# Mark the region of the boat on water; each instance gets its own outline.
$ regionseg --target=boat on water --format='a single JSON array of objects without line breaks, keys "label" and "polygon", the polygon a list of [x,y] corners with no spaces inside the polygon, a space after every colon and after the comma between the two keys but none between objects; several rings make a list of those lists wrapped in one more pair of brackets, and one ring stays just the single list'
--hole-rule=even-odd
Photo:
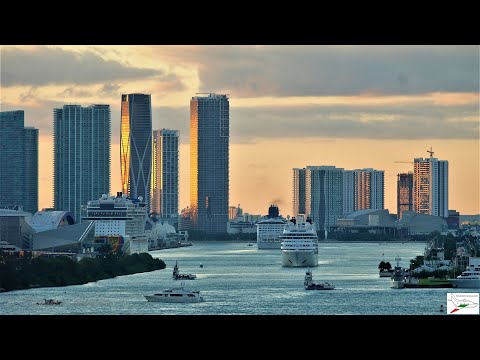
[{"label": "boat on water", "polygon": [[305,274],[304,283],[305,290],[334,290],[335,286],[327,282],[321,283],[314,283],[313,281],[313,277],[312,272],[309,268]]},{"label": "boat on water", "polygon": [[203,268],[203,264],[201,262],[199,266],[201,268]]},{"label": "boat on water", "polygon": [[41,302],[37,302],[37,305],[59,305],[63,302],[58,300],[52,299],[44,299],[44,301],[42,304]]},{"label": "boat on water", "polygon": [[389,277],[391,278],[393,274],[394,269],[389,269],[391,270],[380,270],[379,273],[379,277]]},{"label": "boat on water", "polygon": [[465,271],[464,271],[458,276],[454,279],[448,279],[454,288],[480,288],[480,257],[469,257],[469,265]]},{"label": "boat on water", "polygon": [[187,290],[182,282],[182,286],[174,288],[167,289],[159,292],[152,295],[144,295],[147,301],[152,302],[180,303],[192,303],[201,302],[205,300],[198,290]]},{"label": "boat on water", "polygon": [[303,215],[298,215],[297,218],[292,217],[289,222],[285,227],[281,236],[282,266],[285,267],[311,267],[318,266],[318,239],[315,227],[310,217],[307,217],[306,222]]},{"label": "boat on water", "polygon": [[280,238],[287,223],[286,219],[279,215],[279,208],[275,205],[271,205],[268,211],[268,215],[263,217],[256,225],[257,227],[257,245],[258,249],[281,249],[281,240]]},{"label": "boat on water", "polygon": [[405,288],[405,274],[403,270],[399,264],[400,259],[402,258],[396,257],[395,260],[397,264],[394,268],[393,274],[391,276],[391,280],[390,287],[393,288],[398,289]]},{"label": "boat on water", "polygon": [[172,278],[175,280],[191,280],[196,279],[196,275],[194,274],[181,274],[179,271],[178,265],[178,261],[177,260],[173,270]]}]

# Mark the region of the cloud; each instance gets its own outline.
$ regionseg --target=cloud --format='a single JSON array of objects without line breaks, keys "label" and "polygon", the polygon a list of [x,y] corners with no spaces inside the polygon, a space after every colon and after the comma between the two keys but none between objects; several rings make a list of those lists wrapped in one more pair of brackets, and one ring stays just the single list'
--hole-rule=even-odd
[{"label": "cloud", "polygon": [[97,53],[91,51],[79,52],[65,50],[58,48],[36,47],[32,49],[8,48],[2,49],[0,56],[1,62],[1,86],[6,87],[20,85],[42,86],[52,84],[92,84],[122,80],[132,80],[158,76],[165,76],[162,71],[125,65],[117,61],[104,59]]},{"label": "cloud", "polygon": [[200,46],[196,48],[182,51],[177,56],[191,56],[197,61],[200,81],[200,91],[224,92],[236,97],[273,96],[306,96],[372,94],[413,94],[435,92],[479,92],[479,46],[261,46]]}]

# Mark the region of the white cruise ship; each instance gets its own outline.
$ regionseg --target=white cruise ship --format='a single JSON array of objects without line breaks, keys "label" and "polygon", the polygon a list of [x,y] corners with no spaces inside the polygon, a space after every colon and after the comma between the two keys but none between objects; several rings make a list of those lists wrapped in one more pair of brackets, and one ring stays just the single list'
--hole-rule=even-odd
[{"label": "white cruise ship", "polygon": [[137,198],[129,198],[121,192],[117,192],[117,196],[110,196],[103,194],[100,199],[88,201],[87,206],[82,206],[82,220],[87,220],[94,221],[95,225],[95,242],[101,244],[110,243],[114,252],[122,251],[128,254],[148,252],[148,240],[145,234],[145,221],[146,207],[142,197]]},{"label": "white cruise ship", "polygon": [[318,266],[318,239],[315,227],[310,218],[304,221],[303,215],[298,215],[296,220],[294,216],[286,226],[281,236],[282,264],[283,267],[311,267]]},{"label": "white cruise ship", "polygon": [[283,217],[279,216],[279,211],[277,206],[271,205],[269,209],[269,214],[257,223],[257,245],[258,249],[280,249],[281,245],[281,241],[280,237],[283,233],[283,231],[287,222]]}]

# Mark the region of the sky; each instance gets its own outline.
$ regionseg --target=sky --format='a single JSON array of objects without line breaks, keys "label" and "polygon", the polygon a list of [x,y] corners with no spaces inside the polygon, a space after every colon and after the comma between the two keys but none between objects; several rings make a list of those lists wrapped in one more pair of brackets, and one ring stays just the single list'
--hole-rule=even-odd
[{"label": "sky", "polygon": [[112,144],[111,161],[111,194],[121,190],[119,149],[121,93],[151,93],[153,129],[169,128],[180,131],[180,210],[189,204],[189,101],[198,92],[228,93],[230,101],[230,205],[239,205],[250,214],[266,214],[271,203],[277,204],[282,215],[292,214],[292,168],[321,165],[332,165],[346,169],[371,168],[385,171],[385,207],[396,214],[396,174],[413,170],[413,158],[430,156],[426,151],[433,147],[434,157],[449,161],[449,208],[464,214],[480,214],[480,135],[479,46],[296,46],[238,46],[191,46],[99,45],[55,46],[0,46],[0,111],[25,110],[25,125],[39,128],[39,208],[52,207],[53,159],[52,135],[53,109],[68,104],[109,104],[111,109]]}]

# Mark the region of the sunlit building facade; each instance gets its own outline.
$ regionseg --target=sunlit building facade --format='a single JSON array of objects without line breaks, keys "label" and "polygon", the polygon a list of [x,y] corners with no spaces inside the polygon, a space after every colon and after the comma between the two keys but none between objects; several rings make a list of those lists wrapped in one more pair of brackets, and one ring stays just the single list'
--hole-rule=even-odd
[{"label": "sunlit building facade", "polygon": [[292,216],[296,216],[299,214],[305,214],[305,168],[293,168],[293,203]]},{"label": "sunlit building facade", "polygon": [[152,185],[151,212],[155,212],[158,217],[165,218],[178,217],[179,179],[179,130],[162,129],[153,131]]},{"label": "sunlit building facade", "polygon": [[227,233],[229,198],[229,100],[227,95],[210,94],[206,96],[200,96],[192,97],[190,104],[190,203],[192,227],[208,233]]},{"label": "sunlit building facade", "polygon": [[0,112],[0,184],[1,188],[0,195],[0,208],[8,208],[25,211],[34,214],[38,209],[38,129],[30,127],[24,127],[24,111],[22,110]]},{"label": "sunlit building facade", "polygon": [[81,207],[92,199],[98,198],[103,194],[108,194],[110,189],[110,151],[111,117],[109,105],[93,105],[85,108],[79,105],[67,105],[53,110],[54,162],[54,208],[58,211],[68,211],[72,213],[77,224],[81,222]]},{"label": "sunlit building facade", "polygon": [[414,206],[414,211],[418,213],[443,217],[448,219],[448,161],[431,157],[429,158],[414,158],[414,173],[413,178],[414,196],[413,200]]},{"label": "sunlit building facade", "polygon": [[384,170],[377,170],[370,168],[365,169],[358,169],[354,170],[355,178],[355,210],[372,209],[384,209]]},{"label": "sunlit building facade", "polygon": [[413,172],[406,173],[401,173],[397,174],[397,218],[400,219],[403,211],[413,211]]},{"label": "sunlit building facade", "polygon": [[152,159],[152,125],[151,96],[148,94],[122,94],[121,99],[120,158],[121,168],[122,191],[130,197],[135,198],[142,197],[147,204],[147,209],[150,210],[150,190]]}]

